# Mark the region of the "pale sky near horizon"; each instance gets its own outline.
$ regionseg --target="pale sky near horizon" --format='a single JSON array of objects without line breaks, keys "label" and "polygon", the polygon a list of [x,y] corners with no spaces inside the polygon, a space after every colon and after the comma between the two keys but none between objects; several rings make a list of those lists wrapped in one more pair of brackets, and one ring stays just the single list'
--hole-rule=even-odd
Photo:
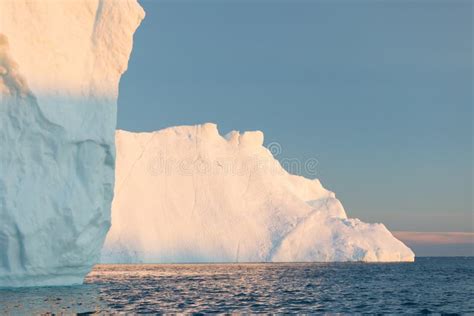
[{"label": "pale sky near horizon", "polygon": [[[294,158],[303,162],[311,158],[319,160],[316,177],[342,201],[349,215],[370,222],[382,222],[393,231],[442,232],[473,232],[473,120],[472,1],[332,1],[288,0],[164,1],[140,0],[147,15],[137,32],[128,72],[122,77],[119,100],[118,128],[135,131],[151,131],[171,126],[216,122],[222,134],[232,130],[263,130],[267,143],[278,142],[282,149],[280,158]],[[314,177],[303,170],[299,170],[302,175]]]}]

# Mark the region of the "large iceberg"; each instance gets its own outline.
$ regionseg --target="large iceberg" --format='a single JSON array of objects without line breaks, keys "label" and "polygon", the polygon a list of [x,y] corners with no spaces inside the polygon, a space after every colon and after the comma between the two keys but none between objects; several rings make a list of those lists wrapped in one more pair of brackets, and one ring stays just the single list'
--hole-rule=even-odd
[{"label": "large iceberg", "polygon": [[112,209],[112,227],[107,237],[101,260],[105,263],[251,262],[326,261],[362,261],[381,262],[414,260],[414,253],[390,233],[383,224],[366,224],[357,219],[347,218],[344,208],[333,192],[326,190],[318,180],[311,180],[287,173],[264,145],[262,132],[231,133],[222,138],[214,124],[203,125],[175,127],[152,133],[135,133],[120,131],[116,133],[117,159],[115,194]]},{"label": "large iceberg", "polygon": [[119,80],[127,65],[132,46],[133,33],[145,15],[136,0],[83,0],[67,1],[45,0],[1,0],[0,5],[0,286],[64,285],[82,283],[83,278],[98,260],[103,242],[110,225],[110,209],[114,187],[116,104]]}]

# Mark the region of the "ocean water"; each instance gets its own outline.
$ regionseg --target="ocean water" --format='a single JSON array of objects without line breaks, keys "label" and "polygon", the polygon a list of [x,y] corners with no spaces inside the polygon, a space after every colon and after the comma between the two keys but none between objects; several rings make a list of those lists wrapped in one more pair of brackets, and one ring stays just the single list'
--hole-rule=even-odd
[{"label": "ocean water", "polygon": [[63,313],[95,313],[106,312],[157,313],[190,312],[197,313],[228,313],[235,312],[264,313],[268,312],[289,313],[436,313],[474,313],[474,258],[418,258],[415,263],[370,264],[358,263],[233,264],[146,265],[99,265],[89,274],[83,286],[0,290],[0,314]]}]

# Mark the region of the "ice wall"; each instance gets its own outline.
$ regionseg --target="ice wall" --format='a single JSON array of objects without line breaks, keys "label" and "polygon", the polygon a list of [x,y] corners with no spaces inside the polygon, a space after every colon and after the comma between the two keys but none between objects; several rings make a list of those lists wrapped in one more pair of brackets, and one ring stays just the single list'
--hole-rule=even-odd
[{"label": "ice wall", "polygon": [[45,0],[1,0],[0,5],[0,286],[64,285],[82,283],[83,277],[99,259],[100,250],[110,225],[110,207],[113,195],[115,154],[114,137],[116,122],[116,102],[120,77],[126,69],[132,46],[133,34],[145,15],[136,0],[83,0],[67,1]]},{"label": "ice wall", "polygon": [[348,219],[342,205],[336,198],[334,193],[323,188],[319,181],[288,174],[263,145],[263,136],[262,132],[231,133],[225,137],[220,136],[215,124],[175,127],[152,133],[132,133],[118,130],[116,138],[117,152],[116,184],[112,215],[112,225],[102,255],[102,262],[117,263],[142,262],[149,263],[172,262],[258,262],[281,261],[414,261],[414,253],[391,234],[383,224],[366,224],[357,219]]}]

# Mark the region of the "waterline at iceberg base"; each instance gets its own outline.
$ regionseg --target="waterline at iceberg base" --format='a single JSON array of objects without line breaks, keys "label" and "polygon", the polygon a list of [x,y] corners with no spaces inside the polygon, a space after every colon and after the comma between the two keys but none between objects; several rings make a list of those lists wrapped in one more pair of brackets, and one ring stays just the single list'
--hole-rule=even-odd
[{"label": "waterline at iceberg base", "polygon": [[257,262],[351,261],[384,262],[414,261],[414,253],[390,233],[383,224],[366,224],[357,219],[347,218],[344,208],[333,192],[326,190],[318,180],[311,180],[287,173],[267,148],[263,147],[263,132],[230,133],[223,138],[214,123],[194,126],[181,126],[150,133],[116,132],[117,159],[115,195],[112,208],[112,226],[103,249],[101,263]]}]

